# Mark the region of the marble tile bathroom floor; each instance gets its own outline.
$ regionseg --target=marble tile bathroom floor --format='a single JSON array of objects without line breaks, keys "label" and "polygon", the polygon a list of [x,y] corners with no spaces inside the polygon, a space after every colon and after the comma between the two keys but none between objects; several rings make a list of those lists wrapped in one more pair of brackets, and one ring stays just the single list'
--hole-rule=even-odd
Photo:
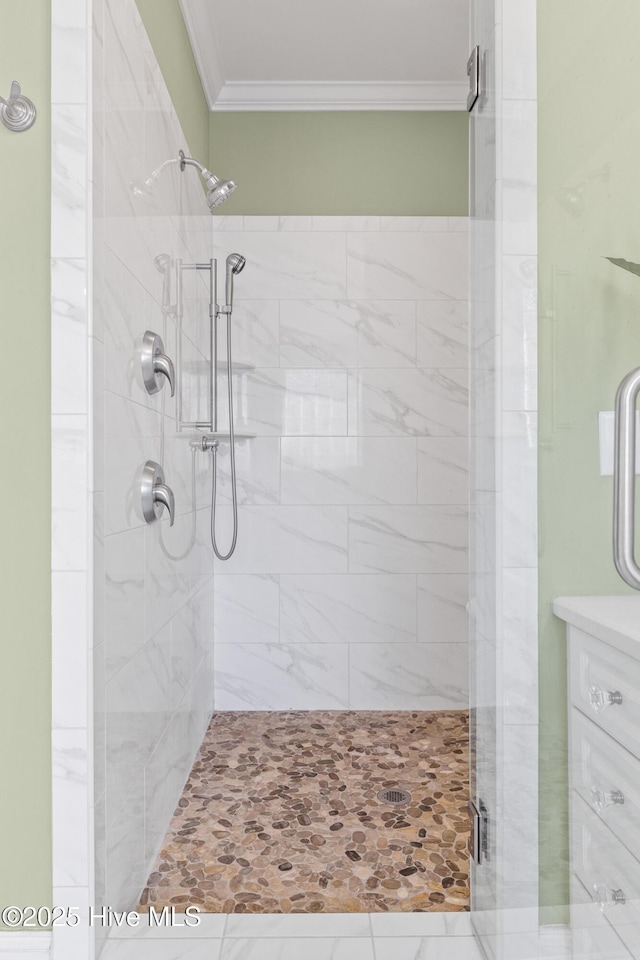
[{"label": "marble tile bathroom floor", "polygon": [[[293,914],[286,922],[298,922],[301,937],[326,913],[332,937],[340,939],[340,914],[380,915],[380,921],[395,913],[455,913],[469,910],[468,867],[468,716],[464,712],[335,711],[253,712],[221,712],[213,716],[138,909],[196,906],[205,914],[229,914],[229,930],[250,913],[255,923],[267,922],[271,931],[278,914]],[[398,787],[412,794],[409,803],[393,806],[378,799],[379,790]],[[289,924],[286,935],[296,935]]]}]

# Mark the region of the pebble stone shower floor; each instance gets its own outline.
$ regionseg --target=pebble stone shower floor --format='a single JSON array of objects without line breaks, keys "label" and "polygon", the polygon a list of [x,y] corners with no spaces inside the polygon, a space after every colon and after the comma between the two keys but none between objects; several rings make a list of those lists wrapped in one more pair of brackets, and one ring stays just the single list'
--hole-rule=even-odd
[{"label": "pebble stone shower floor", "polygon": [[[223,712],[214,715],[173,818],[157,862],[141,898],[140,911],[153,907],[197,905],[204,913],[324,913],[460,911],[469,910],[468,811],[468,714],[463,712],[299,711],[291,712]],[[377,798],[383,788],[408,789],[413,799],[402,806],[390,806]]]}]

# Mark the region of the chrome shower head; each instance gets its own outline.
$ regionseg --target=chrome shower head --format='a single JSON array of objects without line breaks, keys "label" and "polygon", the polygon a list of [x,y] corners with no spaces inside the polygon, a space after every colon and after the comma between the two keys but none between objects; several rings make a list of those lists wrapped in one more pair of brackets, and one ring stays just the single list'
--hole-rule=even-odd
[{"label": "chrome shower head", "polygon": [[226,264],[227,270],[231,270],[234,275],[239,274],[244,268],[246,264],[246,258],[238,253],[232,253],[227,257]]},{"label": "chrome shower head", "polygon": [[209,188],[207,196],[207,202],[211,210],[225,202],[228,198],[238,187],[233,180],[219,180],[213,175],[206,181]]},{"label": "chrome shower head", "polygon": [[154,263],[156,267],[159,272],[164,273],[167,271],[171,264],[171,258],[169,254],[158,254],[154,259]]},{"label": "chrome shower head", "polygon": [[236,190],[237,186],[233,180],[221,180],[214,174],[196,160],[185,156],[184,152],[181,150],[179,154],[180,167],[183,172],[186,165],[192,165],[197,168],[208,189],[207,198],[208,207],[212,210],[221,204]]},{"label": "chrome shower head", "polygon": [[134,181],[130,182],[130,188],[134,196],[148,199],[153,196],[153,185],[167,166],[178,164],[183,173],[187,165],[192,165],[198,170],[207,188],[207,199],[208,207],[212,210],[224,202],[237,188],[236,183],[231,179],[221,180],[198,161],[185,155],[184,151],[180,150],[177,158],[167,160],[160,164],[144,182]]},{"label": "chrome shower head", "polygon": [[233,278],[243,270],[246,264],[246,258],[240,254],[236,253],[231,253],[226,260],[226,283],[225,287],[226,301],[227,308],[233,308],[233,291],[234,287]]}]

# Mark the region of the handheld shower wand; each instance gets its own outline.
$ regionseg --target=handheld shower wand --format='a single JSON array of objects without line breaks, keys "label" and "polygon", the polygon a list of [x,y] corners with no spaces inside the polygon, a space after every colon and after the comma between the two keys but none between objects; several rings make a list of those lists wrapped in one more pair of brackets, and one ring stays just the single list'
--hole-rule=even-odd
[{"label": "handheld shower wand", "polygon": [[233,253],[228,256],[226,260],[226,275],[225,290],[226,308],[225,312],[232,312],[233,306],[234,280],[234,276],[242,272],[246,263],[246,259],[241,254]]},{"label": "handheld shower wand", "polygon": [[[228,560],[232,555],[237,544],[238,526],[237,484],[236,473],[233,397],[232,339],[231,320],[233,308],[234,277],[244,269],[247,260],[241,255],[236,253],[228,255],[226,262],[225,295],[226,305],[218,310],[216,317],[220,314],[226,314],[227,320],[227,365],[230,453],[230,466],[232,490],[233,522],[232,542],[229,551],[223,555],[218,547],[216,533],[217,473],[218,442],[211,444],[212,460],[212,496],[211,519],[211,542],[216,557],[223,561]],[[212,375],[216,376],[216,371],[212,370]]]}]

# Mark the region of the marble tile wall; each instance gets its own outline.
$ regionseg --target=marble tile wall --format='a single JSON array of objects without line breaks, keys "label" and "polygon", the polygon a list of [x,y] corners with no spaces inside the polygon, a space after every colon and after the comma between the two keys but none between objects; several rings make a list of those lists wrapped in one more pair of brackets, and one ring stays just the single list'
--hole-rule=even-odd
[{"label": "marble tile wall", "polygon": [[490,858],[472,873],[472,921],[487,958],[515,958],[531,939],[519,937],[522,914],[538,917],[538,844],[537,473],[537,346],[536,0],[473,0],[471,7],[471,46],[481,45],[483,91],[471,117],[470,298],[471,457],[470,596],[472,775],[472,795],[485,803],[490,819]]},{"label": "marble tile wall", "polygon": [[[95,537],[94,624],[95,902],[123,910],[136,904],[212,712],[213,566],[208,536],[208,459],[192,457],[187,437],[176,430],[175,405],[167,389],[150,397],[142,386],[135,350],[137,341],[147,328],[161,334],[167,353],[176,361],[177,333],[175,308],[164,302],[164,277],[154,261],[162,253],[186,263],[210,258],[210,219],[196,172],[168,166],[149,191],[143,185],[153,170],[187,146],[134,0],[93,0],[93,300],[94,524]],[[148,458],[160,462],[176,497],[176,523],[171,528],[166,517],[152,526],[145,524],[140,512],[136,473]],[[184,282],[188,316],[208,316],[208,290],[194,272]],[[203,360],[205,326],[192,324],[187,345],[193,358]],[[192,499],[192,467],[195,471],[195,504]]]},{"label": "marble tile wall", "polygon": [[[93,894],[91,834],[92,828],[92,697],[88,688],[92,669],[92,607],[90,587],[94,562],[90,545],[91,517],[96,497],[93,486],[90,354],[91,350],[90,251],[87,244],[87,227],[92,203],[88,171],[91,160],[91,134],[87,122],[89,89],[88,0],[52,0],[51,223],[51,292],[52,582],[52,765],[53,901],[62,906],[74,906],[85,916]],[[57,926],[51,934],[51,955],[57,960],[85,960],[93,955],[92,933],[84,926],[80,931]],[[25,957],[29,951],[28,936],[24,941]]]},{"label": "marble tile wall", "polygon": [[[214,253],[221,263],[234,250],[247,257],[247,268],[236,278],[233,359],[253,367],[234,375],[236,428],[257,435],[238,444],[239,542],[232,560],[217,565],[215,576],[215,704],[217,709],[454,709],[468,706],[467,575],[468,472],[467,319],[467,218],[293,217],[218,217],[214,218]],[[219,458],[222,476],[220,526],[223,544],[230,534],[229,457],[224,447]]]}]

